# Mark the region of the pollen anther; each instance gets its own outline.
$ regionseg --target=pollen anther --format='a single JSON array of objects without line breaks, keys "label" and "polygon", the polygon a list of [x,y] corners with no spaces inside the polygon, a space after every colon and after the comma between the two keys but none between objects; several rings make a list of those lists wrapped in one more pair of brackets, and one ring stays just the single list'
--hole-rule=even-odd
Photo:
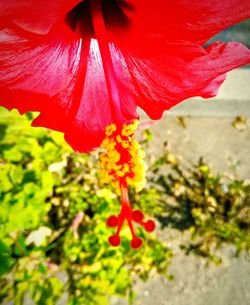
[{"label": "pollen anther", "polygon": [[137,141],[132,138],[136,129],[138,126],[138,121],[134,120],[131,124],[123,124],[120,130],[115,124],[107,125],[105,132],[106,136],[102,143],[101,147],[106,150],[105,152],[100,155],[101,165],[101,178],[102,182],[111,183],[118,193],[120,194],[121,185],[131,185],[137,190],[141,190],[141,189],[145,183],[145,167],[143,161],[145,155]]}]

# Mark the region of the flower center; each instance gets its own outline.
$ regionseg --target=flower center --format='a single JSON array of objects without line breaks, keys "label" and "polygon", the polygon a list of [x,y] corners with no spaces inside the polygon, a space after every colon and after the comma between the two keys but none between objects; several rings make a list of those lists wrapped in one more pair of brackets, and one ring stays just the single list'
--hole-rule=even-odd
[{"label": "flower center", "polygon": [[[125,10],[133,10],[133,7],[124,0],[83,0],[67,13],[65,20],[68,25],[73,31],[78,33],[80,36],[84,37],[88,36],[92,38],[96,38],[94,28],[92,22],[90,8],[91,2],[100,2],[101,6],[101,12],[103,16],[105,25],[108,28],[125,29],[130,26],[129,18],[125,15]],[[78,24],[81,24],[80,28],[79,29]]]},{"label": "flower center", "polygon": [[134,248],[139,248],[142,244],[142,240],[136,236],[133,225],[133,221],[145,228],[146,231],[150,232],[154,230],[155,226],[154,222],[150,220],[143,222],[144,216],[142,212],[138,210],[133,211],[131,207],[128,195],[128,185],[133,187],[139,192],[145,184],[145,166],[143,160],[144,154],[138,142],[133,137],[138,124],[138,120],[134,120],[133,124],[123,124],[121,128],[117,127],[114,123],[106,127],[106,137],[103,141],[101,146],[105,151],[100,156],[101,169],[100,174],[100,179],[101,183],[106,183],[111,184],[119,195],[121,195],[121,210],[118,216],[113,215],[108,218],[107,225],[111,227],[117,227],[116,233],[109,238],[110,245],[117,246],[120,244],[120,239],[119,234],[124,222],[127,221],[131,232],[132,237],[131,246]]}]

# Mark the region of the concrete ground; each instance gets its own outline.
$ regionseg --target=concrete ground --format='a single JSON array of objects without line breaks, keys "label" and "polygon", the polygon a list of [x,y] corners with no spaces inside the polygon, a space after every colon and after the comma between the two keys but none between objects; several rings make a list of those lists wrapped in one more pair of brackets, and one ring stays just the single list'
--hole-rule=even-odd
[{"label": "concrete ground", "polygon": [[[216,172],[231,172],[235,171],[242,178],[250,178],[250,91],[250,69],[239,69],[229,73],[227,79],[222,86],[217,97],[210,99],[204,99],[198,98],[187,100],[178,105],[167,112],[162,120],[155,122],[152,128],[154,135],[151,147],[147,154],[156,155],[160,153],[163,142],[167,140],[173,153],[178,155],[183,161],[189,163],[196,162],[200,156],[204,157]],[[147,119],[144,115],[142,119]]]},{"label": "concrete ground", "polygon": [[[209,305],[213,304],[220,305],[250,305],[250,300],[249,280],[250,278],[250,263],[244,255],[239,258],[230,257],[230,252],[228,248],[224,250],[226,258],[222,265],[216,266],[212,264],[207,265],[205,261],[192,256],[185,256],[180,250],[176,249],[174,258],[171,266],[168,271],[176,278],[171,282],[163,278],[156,275],[152,275],[149,281],[145,283],[138,281],[135,285],[135,289],[137,296],[133,305]],[[129,305],[125,300],[117,298],[112,298],[112,305]]]},{"label": "concrete ground", "polygon": [[[184,102],[170,111],[161,121],[155,123],[153,127],[154,139],[147,154],[156,155],[160,154],[163,141],[168,140],[172,152],[178,156],[185,164],[190,164],[198,160],[200,156],[204,156],[215,172],[237,173],[240,178],[250,179],[250,69],[242,69],[231,72],[227,80],[223,85],[218,96],[213,99],[207,100],[195,99]],[[187,256],[178,248],[185,236],[178,232],[171,229],[165,229],[159,236],[176,253],[169,271],[176,279],[172,282],[153,274],[147,283],[138,282],[134,285],[137,295],[134,305],[208,305],[212,304],[221,305],[250,305],[250,291],[249,287],[250,277],[250,262],[246,255],[236,258],[233,254],[233,249],[227,247],[221,250],[221,254],[224,258],[224,263],[219,266],[208,264],[202,259],[192,256]],[[112,298],[112,305],[127,305],[127,301],[117,298]],[[242,117],[235,120],[238,115]]]},{"label": "concrete ground", "polygon": [[[167,140],[171,151],[180,159],[182,163],[186,163],[190,164],[197,161],[202,156],[211,166],[214,172],[226,172],[230,173],[235,172],[242,178],[250,178],[250,117],[235,120],[235,117],[214,117],[186,116],[182,117],[166,116],[164,120],[158,123],[153,126],[154,137],[151,148],[145,153],[152,155],[157,155],[161,153],[161,148],[164,141],[162,139]],[[236,124],[237,128],[232,126]],[[185,127],[182,126],[184,121]]]}]

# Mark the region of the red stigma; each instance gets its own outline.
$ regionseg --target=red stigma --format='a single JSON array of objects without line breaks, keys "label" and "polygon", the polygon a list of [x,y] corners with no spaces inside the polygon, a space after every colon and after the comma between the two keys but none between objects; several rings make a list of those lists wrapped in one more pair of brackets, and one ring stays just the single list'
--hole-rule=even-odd
[{"label": "red stigma", "polygon": [[118,246],[121,242],[119,234],[124,223],[126,220],[129,227],[132,236],[132,240],[130,244],[132,248],[137,249],[141,247],[143,243],[142,239],[136,236],[134,227],[133,222],[134,222],[144,228],[148,232],[152,232],[155,228],[155,224],[153,220],[149,220],[145,222],[143,220],[145,215],[139,210],[132,210],[128,196],[128,189],[126,185],[121,187],[122,192],[121,197],[121,203],[122,205],[120,213],[118,216],[113,215],[109,216],[106,223],[110,227],[117,227],[115,234],[109,237],[108,241],[109,241],[110,245],[114,246]]}]

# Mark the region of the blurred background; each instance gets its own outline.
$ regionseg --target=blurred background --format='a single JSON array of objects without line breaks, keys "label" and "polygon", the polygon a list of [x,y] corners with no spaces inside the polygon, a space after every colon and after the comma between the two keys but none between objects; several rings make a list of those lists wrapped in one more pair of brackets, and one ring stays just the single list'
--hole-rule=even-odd
[{"label": "blurred background", "polygon": [[[109,304],[206,305],[213,303],[217,305],[250,305],[249,281],[250,277],[250,117],[250,67],[247,66],[229,73],[216,98],[206,100],[198,98],[185,101],[168,112],[161,121],[151,124],[142,112],[142,127],[137,134],[146,152],[148,169],[148,184],[140,194],[131,193],[133,205],[156,219],[157,227],[155,234],[146,234],[138,228],[138,233],[145,241],[142,249],[134,250],[129,247],[130,233],[123,230],[123,244],[117,248],[111,248],[106,241],[112,230],[105,226],[106,217],[119,211],[119,198],[107,187],[100,186],[98,182],[98,153],[87,155],[76,155],[64,141],[61,134],[41,128],[31,128],[30,123],[35,114],[28,113],[22,116],[15,111],[9,112],[0,107],[0,304],[77,305]],[[211,40],[238,41],[250,46],[250,21],[245,21],[223,32]]]}]

